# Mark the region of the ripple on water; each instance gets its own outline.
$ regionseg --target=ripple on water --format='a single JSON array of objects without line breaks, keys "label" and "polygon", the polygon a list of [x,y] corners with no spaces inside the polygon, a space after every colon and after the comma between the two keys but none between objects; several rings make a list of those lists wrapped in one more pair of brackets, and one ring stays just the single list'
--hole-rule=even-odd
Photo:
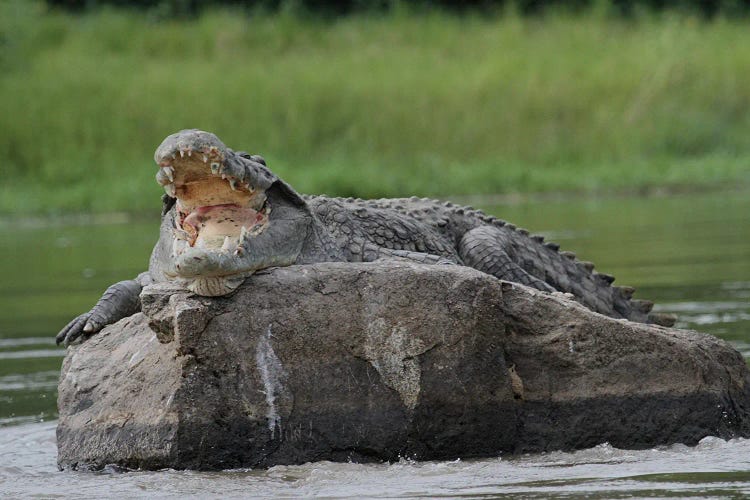
[{"label": "ripple on water", "polygon": [[28,374],[12,374],[0,376],[0,391],[15,391],[38,390],[55,390],[57,386],[59,377],[59,373],[56,369],[55,371],[47,371],[35,372]]},{"label": "ripple on water", "polygon": [[9,348],[42,345],[55,345],[55,340],[51,337],[28,337],[24,338],[0,338],[0,349]]},{"label": "ripple on water", "polygon": [[49,349],[47,350],[32,350],[10,351],[0,351],[0,360],[7,359],[46,358],[49,357],[64,357],[65,351],[58,349]]}]

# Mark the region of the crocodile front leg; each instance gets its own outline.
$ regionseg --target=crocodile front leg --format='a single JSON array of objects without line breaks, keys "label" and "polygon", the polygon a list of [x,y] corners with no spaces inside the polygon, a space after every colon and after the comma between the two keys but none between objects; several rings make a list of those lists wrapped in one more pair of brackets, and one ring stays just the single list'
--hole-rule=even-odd
[{"label": "crocodile front leg", "polygon": [[147,273],[141,273],[136,279],[121,281],[110,286],[91,310],[78,316],[68,323],[56,336],[56,342],[59,346],[62,342],[66,346],[84,334],[93,334],[105,327],[140,311],[141,306],[139,296],[143,287],[151,281]]}]

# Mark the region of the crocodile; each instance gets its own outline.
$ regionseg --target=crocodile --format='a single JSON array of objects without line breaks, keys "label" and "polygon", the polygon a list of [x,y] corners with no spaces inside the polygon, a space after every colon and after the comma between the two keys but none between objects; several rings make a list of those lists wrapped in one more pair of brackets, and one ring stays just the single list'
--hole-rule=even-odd
[{"label": "crocodile", "polygon": [[502,220],[469,207],[423,198],[365,200],[301,195],[268,168],[263,157],[229,149],[215,134],[191,128],[167,136],[153,154],[159,168],[155,178],[164,189],[160,235],[151,255],[148,270],[131,280],[118,282],[108,288],[93,308],[70,321],[58,334],[55,341],[67,344],[141,310],[139,296],[144,285],[171,280],[201,296],[220,296],[230,294],[251,274],[265,268],[332,261],[368,262],[383,258],[405,259],[426,264],[468,266],[506,281],[523,284],[544,292],[569,294],[583,306],[610,317],[671,326],[675,317],[651,312],[652,301],[633,299],[634,288],[613,286],[614,277],[594,271],[593,263],[578,260],[572,252],[560,251],[559,245]]}]

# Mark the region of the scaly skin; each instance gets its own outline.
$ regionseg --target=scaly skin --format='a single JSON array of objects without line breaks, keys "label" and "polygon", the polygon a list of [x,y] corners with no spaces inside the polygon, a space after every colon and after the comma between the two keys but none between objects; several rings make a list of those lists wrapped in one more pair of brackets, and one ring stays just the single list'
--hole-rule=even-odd
[{"label": "scaly skin", "polygon": [[[156,180],[166,188],[160,236],[151,257],[148,271],[134,279],[112,285],[92,310],[72,320],[57,336],[57,342],[69,343],[86,333],[90,334],[140,310],[138,295],[144,285],[173,279],[200,295],[222,295],[230,293],[255,271],[269,267],[330,261],[367,262],[382,258],[401,258],[423,263],[465,265],[505,280],[521,283],[546,292],[565,292],[590,309],[611,317],[670,325],[675,321],[671,316],[650,314],[652,302],[632,299],[633,288],[611,286],[613,277],[594,272],[592,263],[578,261],[571,252],[559,252],[559,246],[503,221],[469,208],[422,198],[367,200],[301,196],[269,170],[261,157],[231,150],[212,134],[196,130],[185,130],[167,137],[156,150],[155,161],[161,167]],[[200,245],[184,235],[193,228],[185,224],[218,207],[236,207],[229,202],[236,203],[238,213],[257,213],[258,223],[241,220],[235,224],[247,224],[240,233],[227,236],[222,248]],[[196,202],[188,197],[194,185],[210,185],[212,194]]]}]

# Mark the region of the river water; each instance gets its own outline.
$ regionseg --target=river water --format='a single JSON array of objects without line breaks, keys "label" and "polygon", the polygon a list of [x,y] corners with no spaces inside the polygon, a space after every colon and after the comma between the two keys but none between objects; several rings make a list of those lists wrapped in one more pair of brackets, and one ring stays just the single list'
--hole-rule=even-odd
[{"label": "river water", "polygon": [[[72,317],[90,307],[109,283],[134,276],[144,268],[158,230],[158,221],[111,214],[103,217],[0,220],[0,383],[0,497],[26,496],[100,498],[104,493],[129,497],[182,497],[186,496],[257,497],[323,496],[330,497],[433,497],[518,496],[538,498],[581,496],[604,498],[711,497],[720,498],[750,496],[750,440],[706,438],[696,447],[677,445],[637,451],[615,449],[607,444],[572,453],[559,452],[468,461],[418,463],[405,460],[392,464],[371,465],[320,463],[275,468],[207,473],[176,471],[120,473],[110,470],[97,473],[63,473],[56,470],[55,428],[57,379],[64,351],[54,345],[53,335]],[[616,276],[618,284],[636,286],[637,297],[655,300],[660,310],[678,313],[679,327],[697,329],[725,339],[750,358],[750,191],[730,191],[662,197],[554,200],[495,205],[477,200],[488,212],[544,235],[597,265],[597,269]]]}]

